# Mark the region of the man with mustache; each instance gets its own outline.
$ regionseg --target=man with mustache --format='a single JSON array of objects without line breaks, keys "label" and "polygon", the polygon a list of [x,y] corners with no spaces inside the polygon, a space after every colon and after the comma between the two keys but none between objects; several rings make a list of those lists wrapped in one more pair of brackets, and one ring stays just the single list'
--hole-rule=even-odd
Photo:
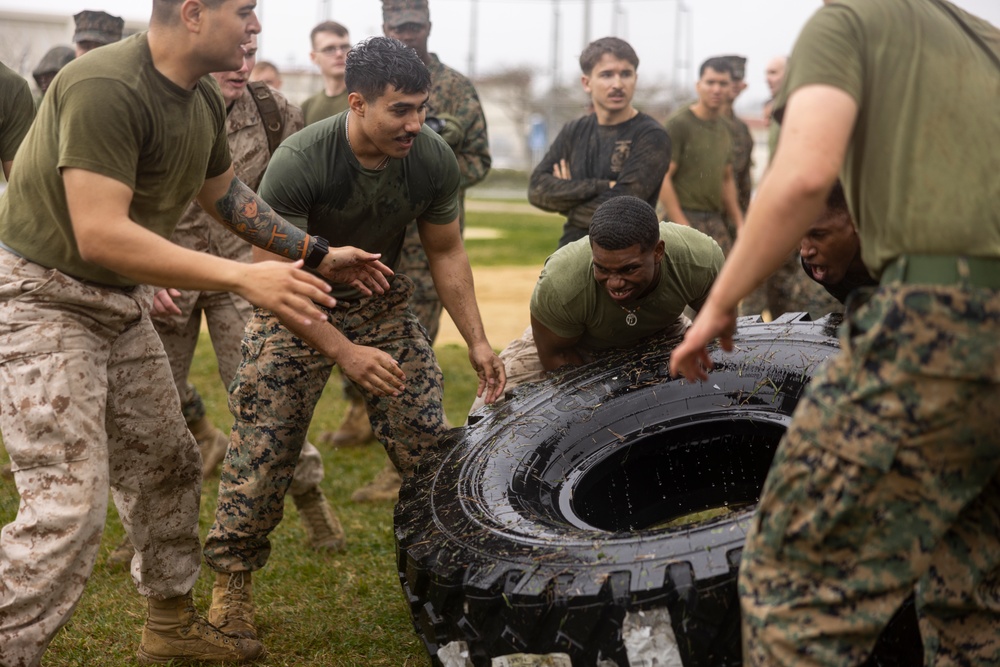
[{"label": "man with mustache", "polygon": [[[687,306],[697,312],[703,304],[724,260],[720,247],[708,236],[691,228],[658,220],[654,208],[637,197],[626,195],[607,200],[593,213],[589,236],[562,247],[547,259],[530,302],[531,326],[500,354],[507,372],[507,388],[543,379],[546,373],[564,366],[584,364],[611,350],[634,347],[654,337],[659,340],[679,337],[691,322],[682,314]],[[482,399],[475,400],[470,413],[485,405]]]},{"label": "man with mustache", "polygon": [[[397,39],[416,51],[431,73],[432,85],[428,102],[427,125],[441,136],[452,149],[459,164],[461,182],[459,198],[460,216],[460,229],[464,230],[465,216],[465,191],[483,180],[489,172],[492,162],[488,140],[486,118],[477,92],[470,79],[440,61],[437,55],[429,51],[428,41],[432,26],[427,0],[383,0],[383,31],[385,36]],[[408,229],[398,269],[414,282],[414,293],[410,300],[410,307],[426,330],[433,346],[438,333],[442,311],[442,303],[435,289],[426,254],[421,244],[415,220]],[[363,401],[356,391],[345,386],[345,394],[351,401],[349,412],[340,428],[329,436],[329,441],[338,446],[349,446],[366,443],[374,438]],[[372,481],[352,493],[352,500],[356,502],[396,501],[401,480],[389,461]]]},{"label": "man with mustache", "polygon": [[[138,656],[140,663],[250,661],[263,653],[259,642],[226,636],[195,613],[191,592],[200,570],[198,519],[202,464],[197,446],[184,421],[168,362],[149,318],[153,285],[236,292],[248,301],[304,327],[323,316],[322,307],[333,307],[329,283],[300,269],[308,265],[328,279],[376,284],[382,275],[374,257],[353,249],[330,250],[324,238],[311,236],[277,216],[234,174],[225,129],[225,106],[217,85],[205,74],[241,67],[245,46],[260,29],[251,0],[153,0],[150,29],[70,62],[54,80],[22,145],[0,211],[0,426],[21,500],[16,518],[0,532],[0,663],[7,667],[36,667],[53,636],[70,618],[95,564],[110,491],[137,553],[131,572],[148,605]],[[288,260],[246,264],[185,249],[167,240],[184,210],[194,198],[232,231]],[[237,213],[250,200],[260,212],[251,219]]]},{"label": "man with mustache", "polygon": [[[665,124],[673,146],[669,168],[662,182],[659,196],[666,218],[679,224],[692,226],[713,237],[727,256],[731,248],[733,237],[742,225],[743,217],[739,204],[733,166],[733,138],[722,113],[726,107],[733,82],[731,65],[725,57],[708,58],[701,66],[696,87],[698,101],[675,112]],[[727,218],[734,228],[730,229]]]},{"label": "man with mustache", "polygon": [[[203,550],[207,564],[217,573],[209,618],[227,632],[256,638],[251,575],[265,565],[270,551],[268,536],[281,519],[284,500],[312,413],[335,364],[361,390],[376,433],[403,479],[410,477],[424,452],[435,449],[445,430],[442,377],[425,331],[407,306],[414,284],[404,275],[396,274],[384,294],[369,297],[355,289],[335,288],[339,306],[324,310],[325,317],[307,324],[257,308],[244,333],[242,362],[229,391],[235,422],[220,487],[216,516]],[[395,39],[374,37],[355,46],[348,54],[346,76],[350,110],[304,129],[287,139],[274,154],[260,186],[261,197],[295,225],[339,244],[347,241],[380,254],[390,268],[397,266],[408,223],[417,220],[437,291],[468,345],[470,360],[479,377],[479,391],[490,403],[504,391],[504,367],[487,340],[475,298],[472,274],[459,232],[459,167],[450,146],[423,123],[432,79],[416,52]],[[268,254],[255,251],[255,259],[266,259]]]},{"label": "man with mustache", "polygon": [[593,112],[565,125],[531,175],[528,194],[529,201],[538,208],[563,214],[567,218],[558,244],[560,248],[587,235],[594,210],[615,196],[632,195],[654,206],[662,179],[670,162],[671,142],[667,134],[654,119],[634,108],[632,101],[637,80],[638,56],[628,43],[615,37],[605,37],[590,43],[580,55],[581,83],[593,106]]}]

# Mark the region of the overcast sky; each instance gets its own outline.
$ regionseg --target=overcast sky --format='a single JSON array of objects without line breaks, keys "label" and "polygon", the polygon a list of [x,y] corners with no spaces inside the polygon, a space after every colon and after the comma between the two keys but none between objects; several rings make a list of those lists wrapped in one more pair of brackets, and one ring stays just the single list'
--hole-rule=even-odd
[{"label": "overcast sky", "polygon": [[[613,34],[630,41],[640,57],[640,81],[689,83],[699,63],[713,55],[732,53],[748,56],[746,102],[768,97],[763,75],[766,62],[774,55],[788,53],[801,26],[821,4],[820,0],[588,0],[453,0],[429,0],[433,27],[429,46],[447,64],[463,72],[468,72],[473,8],[478,8],[475,73],[491,73],[515,66],[530,66],[546,86],[550,80],[553,60],[554,7],[558,7],[560,19],[558,68],[562,83],[578,81],[577,57],[584,43],[584,6],[591,5],[590,39]],[[263,27],[260,56],[284,67],[295,65],[308,67],[309,31],[319,20],[329,17],[348,26],[353,41],[381,32],[381,2],[377,0],[257,0]],[[0,9],[73,14],[85,8],[102,9],[129,19],[148,20],[151,0],[30,0],[0,0]],[[1000,26],[1000,0],[954,0],[956,4]]]}]

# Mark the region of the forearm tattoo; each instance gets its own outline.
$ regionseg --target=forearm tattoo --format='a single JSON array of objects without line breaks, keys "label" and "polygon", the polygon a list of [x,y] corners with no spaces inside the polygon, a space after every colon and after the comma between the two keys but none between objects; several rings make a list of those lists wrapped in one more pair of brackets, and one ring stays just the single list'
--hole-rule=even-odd
[{"label": "forearm tattoo", "polygon": [[308,255],[314,241],[309,235],[277,215],[269,205],[247,186],[235,177],[231,182],[226,195],[215,203],[216,209],[226,226],[237,235],[254,245],[268,251],[293,260],[303,259]]}]

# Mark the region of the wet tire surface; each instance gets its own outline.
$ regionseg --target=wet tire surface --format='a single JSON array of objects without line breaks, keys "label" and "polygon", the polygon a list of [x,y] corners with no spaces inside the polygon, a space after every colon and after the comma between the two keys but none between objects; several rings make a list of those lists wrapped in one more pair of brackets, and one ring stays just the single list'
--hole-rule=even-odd
[{"label": "wet tire surface", "polygon": [[[802,392],[818,365],[838,348],[834,316],[813,323],[800,313],[766,324],[755,318],[741,318],[734,353],[712,352],[716,367],[705,384],[669,378],[669,340],[556,375],[542,382],[518,388],[501,406],[485,408],[470,419],[470,426],[451,430],[437,456],[423,460],[416,476],[403,485],[395,516],[398,572],[415,627],[435,665],[439,648],[457,640],[466,643],[475,666],[489,666],[491,658],[516,653],[569,653],[575,665],[596,665],[607,659],[622,667],[629,665],[621,637],[625,613],[666,607],[685,667],[741,664],[739,613],[735,581],[744,538],[773,454]],[[893,657],[870,664],[908,665]],[[899,653],[899,644],[891,644],[888,656]]]}]

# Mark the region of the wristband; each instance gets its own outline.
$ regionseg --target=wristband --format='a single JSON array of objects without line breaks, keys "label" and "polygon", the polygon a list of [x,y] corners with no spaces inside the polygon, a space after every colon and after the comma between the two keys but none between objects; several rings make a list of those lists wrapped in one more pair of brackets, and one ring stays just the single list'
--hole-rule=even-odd
[{"label": "wristband", "polygon": [[304,261],[306,267],[312,269],[317,269],[320,265],[324,257],[328,254],[329,248],[329,244],[327,240],[320,236],[312,236],[314,243],[313,248]]}]

